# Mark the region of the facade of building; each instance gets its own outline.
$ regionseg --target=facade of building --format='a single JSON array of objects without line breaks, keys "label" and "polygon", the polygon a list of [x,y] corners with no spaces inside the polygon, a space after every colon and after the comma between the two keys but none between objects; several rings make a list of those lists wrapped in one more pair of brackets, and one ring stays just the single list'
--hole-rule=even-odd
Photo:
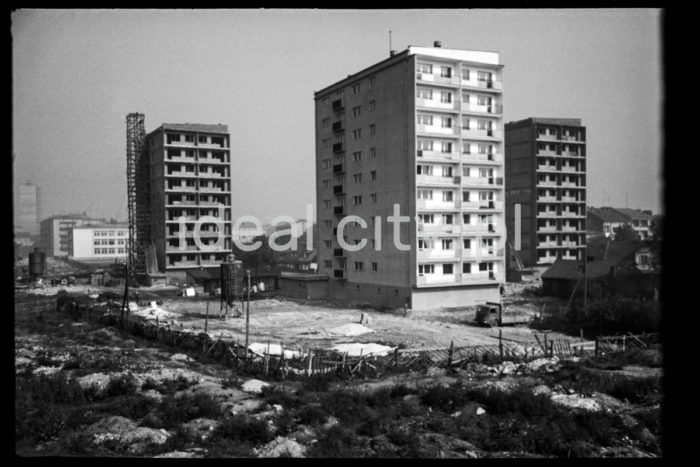
[{"label": "facade of building", "polygon": [[[226,125],[187,124],[164,124],[146,136],[145,148],[148,166],[148,186],[138,186],[137,190],[148,190],[148,226],[141,231],[149,232],[150,238],[146,239],[144,248],[154,248],[158,271],[185,282],[187,269],[217,267],[231,252],[231,175],[230,136]],[[197,245],[194,232],[197,227],[201,244]],[[180,231],[181,218],[185,223],[185,230]],[[210,222],[200,222],[208,215]]]},{"label": "facade of building", "polygon": [[40,222],[40,245],[48,257],[69,257],[73,256],[73,229],[77,227],[94,225],[107,223],[106,219],[94,219],[82,214],[69,214],[67,215],[59,215],[50,217]]},{"label": "facade of building", "polygon": [[[434,47],[411,47],[315,93],[316,152],[318,273],[329,277],[329,292],[332,297],[389,306],[407,306],[416,309],[466,305],[497,299],[505,275],[503,246],[505,242],[503,176],[502,70],[498,53],[445,49],[437,42]],[[342,230],[345,243],[357,248],[357,252],[341,246],[338,237],[341,220],[350,215],[359,216],[366,224],[350,222]],[[396,204],[401,218],[392,220]]]},{"label": "facade of building", "polygon": [[78,260],[113,259],[125,261],[127,255],[128,231],[128,225],[122,224],[105,224],[103,225],[98,225],[74,227],[72,235],[72,258]]},{"label": "facade of building", "polygon": [[39,187],[29,182],[23,184],[18,186],[15,195],[15,231],[28,233],[31,235],[39,235],[40,229],[39,225],[40,219],[41,192]]},{"label": "facade of building", "polygon": [[[505,128],[506,188],[506,223],[510,240],[508,246],[516,251],[525,267],[552,264],[556,259],[573,260],[583,259],[586,237],[586,130],[579,119],[529,118],[521,121],[506,123]],[[519,236],[519,250],[516,249],[516,205],[519,205],[520,219]]]},{"label": "facade of building", "polygon": [[602,207],[600,208],[589,208],[587,212],[588,231],[590,236],[601,236],[614,238],[615,234],[615,230],[623,226],[628,225],[636,231],[640,240],[646,240],[651,238],[652,234],[653,215],[651,211],[625,208]]}]

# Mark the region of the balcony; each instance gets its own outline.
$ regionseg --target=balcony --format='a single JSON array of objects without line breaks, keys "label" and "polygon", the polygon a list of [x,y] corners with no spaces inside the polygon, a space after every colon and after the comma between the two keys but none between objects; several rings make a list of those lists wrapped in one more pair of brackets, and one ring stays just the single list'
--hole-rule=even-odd
[{"label": "balcony", "polygon": [[559,138],[557,134],[552,134],[548,133],[542,134],[543,133],[538,133],[537,138],[537,140],[548,141],[559,141]]},{"label": "balcony", "polygon": [[443,102],[440,100],[428,99],[416,98],[416,106],[421,107],[432,109],[441,110],[456,110],[455,102]]},{"label": "balcony", "polygon": [[461,159],[465,162],[503,162],[503,155],[500,153],[464,153],[464,151],[461,155]]},{"label": "balcony", "polygon": [[334,258],[335,257],[345,257],[345,253],[344,249],[340,248],[335,248],[333,251]]},{"label": "balcony", "polygon": [[461,133],[464,138],[482,138],[486,139],[495,138],[501,138],[502,134],[501,130],[491,129],[482,129],[462,128],[462,133]]},{"label": "balcony", "polygon": [[462,103],[461,108],[461,112],[466,112],[480,114],[493,114],[498,115],[502,114],[502,105],[493,104],[491,105],[483,105],[468,103]]},{"label": "balcony", "polygon": [[227,193],[228,191],[221,187],[200,187],[198,192],[205,193]]},{"label": "balcony", "polygon": [[433,234],[446,233],[453,233],[457,231],[458,227],[453,224],[428,224],[418,223],[417,227],[418,233],[429,233]]},{"label": "balcony", "polygon": [[344,144],[342,143],[335,143],[332,145],[332,149],[334,153],[339,153],[344,152]]},{"label": "balcony", "polygon": [[538,165],[537,167],[537,171],[544,172],[557,172],[558,170],[556,165],[552,165],[546,164],[544,165]]},{"label": "balcony", "polygon": [[463,78],[461,82],[463,86],[466,86],[495,91],[501,92],[502,88],[502,81],[498,80],[480,80],[476,79],[464,80]]},{"label": "balcony", "polygon": [[334,165],[333,166],[333,173],[338,174],[343,173],[345,172],[343,164],[336,164]]},{"label": "balcony", "polygon": [[498,186],[502,186],[504,181],[503,177],[489,177],[488,180],[488,185]]},{"label": "balcony", "polygon": [[541,197],[537,197],[537,202],[546,203],[552,203],[560,201],[554,196],[539,196]]},{"label": "balcony", "polygon": [[416,124],[416,131],[420,133],[424,133],[445,136],[456,136],[457,132],[457,127],[453,125],[454,126],[448,127],[444,127],[435,125]]},{"label": "balcony", "polygon": [[341,269],[336,269],[335,268],[333,277],[339,279],[345,279],[345,271]]},{"label": "balcony", "polygon": [[169,267],[173,268],[188,267],[195,267],[199,266],[199,263],[195,260],[191,261],[175,261],[169,264]]},{"label": "balcony", "polygon": [[484,233],[491,232],[494,230],[489,228],[489,224],[470,224],[464,225],[464,223],[461,227],[462,234],[467,234]]},{"label": "balcony", "polygon": [[543,180],[538,180],[537,183],[537,187],[554,187],[558,186],[556,180],[547,180],[541,181]]},{"label": "balcony", "polygon": [[342,185],[334,185],[333,189],[333,193],[336,195],[342,195],[345,193],[344,186]]},{"label": "balcony", "polygon": [[224,178],[225,174],[220,172],[214,171],[200,171],[198,175],[200,179],[201,178]]},{"label": "balcony", "polygon": [[459,85],[460,81],[458,77],[450,76],[448,77],[430,73],[426,73],[418,72],[416,75],[416,79],[419,81],[428,83],[445,84],[457,86]]},{"label": "balcony", "polygon": [[555,255],[548,255],[546,256],[542,256],[538,257],[537,264],[550,264],[554,262],[557,258],[557,256]]},{"label": "balcony", "polygon": [[417,256],[419,261],[438,260],[454,259],[457,258],[457,250],[454,249],[450,250],[444,250],[437,248],[439,249],[419,249]]},{"label": "balcony", "polygon": [[504,206],[502,201],[480,201],[478,207],[481,210],[491,210],[495,209],[498,210],[502,210]]},{"label": "balcony", "polygon": [[460,282],[463,284],[467,284],[482,283],[496,280],[495,279],[495,275],[487,272],[485,273],[479,272],[481,273],[474,273],[462,274]]},{"label": "balcony", "polygon": [[561,137],[561,141],[572,142],[583,142],[578,135],[562,135]]},{"label": "balcony", "polygon": [[489,183],[489,178],[487,177],[469,177],[466,176],[462,177],[462,184],[466,186],[471,186],[475,185],[479,186],[488,185]]},{"label": "balcony", "polygon": [[416,175],[416,183],[420,185],[458,185],[460,182],[460,177],[450,176],[442,176],[420,175]]},{"label": "balcony", "polygon": [[567,188],[583,188],[586,187],[582,184],[578,184],[574,182],[562,182],[561,185],[562,187]]},{"label": "balcony", "polygon": [[568,166],[562,165],[561,170],[563,172],[574,173],[579,172],[579,169],[575,166]]},{"label": "balcony", "polygon": [[337,206],[335,207],[334,207],[333,211],[335,215],[340,215],[340,216],[344,215],[344,207],[342,206]]},{"label": "balcony", "polygon": [[568,211],[562,210],[561,215],[561,217],[583,217],[583,214],[580,214],[576,211]]},{"label": "balcony", "polygon": [[168,186],[166,189],[167,192],[195,192],[197,191],[197,187],[193,186],[179,185],[171,185],[173,186]]},{"label": "balcony", "polygon": [[207,164],[229,164],[224,159],[216,157],[201,157],[201,155],[198,159],[199,164],[200,163]]},{"label": "balcony", "polygon": [[540,218],[552,218],[557,217],[560,215],[555,211],[538,211],[537,213],[537,217]]},{"label": "balcony", "polygon": [[173,172],[168,172],[167,171],[166,176],[171,177],[188,178],[196,178],[198,175],[193,171],[171,171]]},{"label": "balcony", "polygon": [[332,123],[332,130],[335,132],[340,132],[345,130],[344,126],[343,125],[343,121],[337,121]]},{"label": "balcony", "polygon": [[181,164],[183,163],[188,164],[192,164],[197,163],[197,161],[194,157],[176,156],[171,156],[173,157],[169,157],[164,161],[167,163],[177,163]]},{"label": "balcony", "polygon": [[537,244],[537,248],[555,248],[559,246],[557,242],[555,241],[549,241],[545,242],[538,242]]},{"label": "balcony", "polygon": [[458,209],[457,204],[453,201],[444,201],[434,200],[418,199],[416,202],[416,209],[426,209],[442,211],[457,211]]},{"label": "balcony", "polygon": [[579,153],[575,151],[562,151],[561,154],[561,156],[568,157],[580,157]]},{"label": "balcony", "polygon": [[538,233],[559,232],[558,226],[554,225],[547,225],[545,226],[539,226],[537,227],[537,231]]},{"label": "balcony", "polygon": [[417,158],[440,160],[446,160],[444,159],[450,160],[454,158],[457,153],[453,152],[445,152],[429,150],[417,150]]},{"label": "balcony", "polygon": [[561,246],[563,247],[570,248],[575,248],[581,246],[583,246],[574,241],[565,241],[567,242],[562,242]]},{"label": "balcony", "polygon": [[418,275],[417,280],[417,285],[421,286],[434,285],[440,285],[457,284],[457,279],[455,274],[443,275],[445,274],[426,274],[422,275]]},{"label": "balcony", "polygon": [[572,226],[562,226],[561,231],[564,232],[575,232],[579,231],[578,227]]},{"label": "balcony", "polygon": [[332,102],[332,109],[335,111],[339,111],[344,109],[344,104],[342,100],[343,99],[337,99],[333,101]]}]

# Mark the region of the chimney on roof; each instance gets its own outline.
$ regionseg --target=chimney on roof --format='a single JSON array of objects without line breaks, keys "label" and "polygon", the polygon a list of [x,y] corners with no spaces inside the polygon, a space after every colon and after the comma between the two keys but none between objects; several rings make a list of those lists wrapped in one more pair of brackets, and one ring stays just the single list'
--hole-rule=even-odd
[{"label": "chimney on roof", "polygon": [[394,56],[397,52],[396,50],[390,50],[390,56]]},{"label": "chimney on roof", "polygon": [[437,48],[441,48],[441,41],[434,41],[434,47]]}]

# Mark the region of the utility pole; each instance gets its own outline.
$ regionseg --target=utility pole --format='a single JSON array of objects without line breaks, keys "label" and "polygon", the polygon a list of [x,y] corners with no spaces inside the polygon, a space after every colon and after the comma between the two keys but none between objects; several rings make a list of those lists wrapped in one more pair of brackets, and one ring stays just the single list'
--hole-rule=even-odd
[{"label": "utility pole", "polygon": [[247,359],[248,354],[249,338],[249,322],[250,300],[250,292],[251,284],[250,275],[250,271],[248,268],[247,273],[248,284],[247,291],[247,297],[246,318],[246,322],[245,345],[245,354]]}]

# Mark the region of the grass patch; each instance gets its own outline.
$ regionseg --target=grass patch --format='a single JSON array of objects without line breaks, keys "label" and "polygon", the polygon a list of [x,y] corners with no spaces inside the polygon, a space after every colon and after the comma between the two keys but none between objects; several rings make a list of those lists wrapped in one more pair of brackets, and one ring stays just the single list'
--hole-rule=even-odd
[{"label": "grass patch", "polygon": [[241,415],[235,415],[223,421],[214,431],[211,437],[215,440],[223,440],[234,441],[254,446],[267,443],[272,440],[273,437],[264,421],[254,419]]}]

